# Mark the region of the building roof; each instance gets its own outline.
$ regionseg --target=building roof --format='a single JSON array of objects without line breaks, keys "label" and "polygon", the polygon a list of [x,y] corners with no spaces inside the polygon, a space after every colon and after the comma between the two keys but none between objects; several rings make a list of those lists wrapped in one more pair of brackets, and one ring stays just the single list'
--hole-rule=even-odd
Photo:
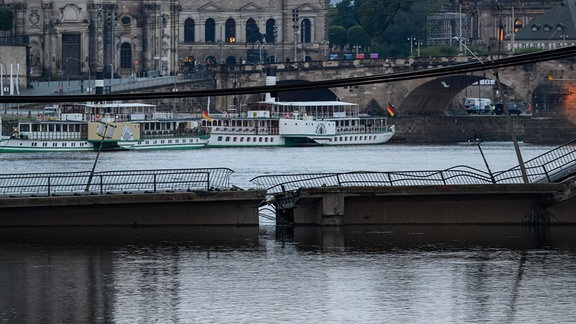
[{"label": "building roof", "polygon": [[554,7],[547,12],[537,17],[522,27],[519,31],[515,33],[514,38],[517,41],[529,41],[542,40],[551,41],[574,40],[576,39],[576,0],[565,0],[559,5]]}]

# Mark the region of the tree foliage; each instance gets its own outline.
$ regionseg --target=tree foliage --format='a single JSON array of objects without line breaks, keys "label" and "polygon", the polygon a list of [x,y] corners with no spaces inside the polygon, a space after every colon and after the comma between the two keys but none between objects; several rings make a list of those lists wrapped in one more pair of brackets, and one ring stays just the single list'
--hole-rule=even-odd
[{"label": "tree foliage", "polygon": [[[443,5],[447,4],[450,0],[343,0],[331,8],[329,19],[329,26],[339,26],[346,29],[346,45],[349,50],[357,44],[364,43],[364,48],[369,46],[372,52],[377,52],[383,56],[407,56],[410,52],[410,39],[415,39],[420,43],[425,42],[426,37],[427,17],[429,13],[439,11]],[[332,40],[332,34],[329,42],[336,44]],[[337,45],[341,46],[341,39]]]},{"label": "tree foliage", "polygon": [[359,25],[355,25],[348,29],[347,41],[348,45],[352,47],[359,45],[363,48],[370,47],[371,43],[371,38],[363,27]]},{"label": "tree foliage", "polygon": [[13,26],[13,24],[14,14],[12,10],[8,8],[0,8],[0,30],[3,31],[8,31],[12,30]]},{"label": "tree foliage", "polygon": [[329,42],[331,46],[335,47],[340,50],[344,49],[347,43],[347,32],[345,27],[337,25],[334,25],[329,27]]},{"label": "tree foliage", "polygon": [[343,0],[336,4],[334,8],[331,12],[332,14],[330,18],[331,22],[330,25],[342,26],[346,29],[357,24],[356,18],[355,18],[353,10],[354,6],[354,1],[350,0]]}]

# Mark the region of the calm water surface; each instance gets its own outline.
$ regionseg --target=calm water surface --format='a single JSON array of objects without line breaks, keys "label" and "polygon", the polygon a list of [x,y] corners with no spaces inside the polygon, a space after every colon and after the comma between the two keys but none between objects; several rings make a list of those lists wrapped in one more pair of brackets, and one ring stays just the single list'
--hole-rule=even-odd
[{"label": "calm water surface", "polygon": [[1,229],[0,258],[0,318],[3,323],[394,323],[572,323],[576,321],[576,245],[573,226],[542,229],[514,226],[372,226],[323,229],[316,227],[296,228],[292,230],[241,228],[103,228]]},{"label": "calm water surface", "polygon": [[[269,227],[162,227],[130,228],[113,227],[81,228],[0,228],[0,322],[6,323],[498,323],[576,323],[576,228],[571,226],[540,228],[514,226],[412,226],[327,227],[300,227],[289,229]],[[386,171],[442,169],[458,165],[487,169],[476,146],[468,145],[392,145],[345,147],[242,149],[212,149],[188,151],[101,153],[97,170],[215,167],[227,167],[235,170],[231,183],[243,187],[251,187],[250,178],[265,174],[359,171],[364,170]],[[81,171],[91,170],[95,153],[53,153],[49,154],[1,154],[2,173]],[[484,143],[482,147],[492,171],[500,171],[518,164],[511,143]],[[521,145],[525,161],[544,152],[552,147]]]}]

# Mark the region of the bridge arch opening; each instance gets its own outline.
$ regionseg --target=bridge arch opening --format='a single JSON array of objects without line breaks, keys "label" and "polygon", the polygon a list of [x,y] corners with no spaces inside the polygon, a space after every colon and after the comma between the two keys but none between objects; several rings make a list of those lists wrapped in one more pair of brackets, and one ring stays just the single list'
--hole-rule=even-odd
[{"label": "bridge arch opening", "polygon": [[[318,89],[306,89],[290,91],[283,91],[278,93],[278,101],[294,101],[298,102],[305,101],[335,101],[339,98],[328,88],[320,88]],[[302,80],[286,80],[282,81],[277,81],[277,85],[284,86],[310,83],[310,81]]]},{"label": "bridge arch opening", "polygon": [[513,89],[502,83],[502,93],[498,90],[494,79],[481,75],[452,75],[436,78],[428,81],[418,86],[408,94],[401,102],[397,110],[403,114],[420,115],[437,115],[462,114],[466,113],[463,106],[463,98],[489,98],[494,103],[502,101],[502,95],[506,96],[507,101],[518,101],[518,96]]}]

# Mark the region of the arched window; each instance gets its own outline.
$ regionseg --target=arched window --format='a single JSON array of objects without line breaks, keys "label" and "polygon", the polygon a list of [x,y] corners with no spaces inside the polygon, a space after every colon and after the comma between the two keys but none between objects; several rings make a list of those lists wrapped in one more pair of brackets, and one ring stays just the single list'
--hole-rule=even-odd
[{"label": "arched window", "polygon": [[246,42],[249,43],[254,43],[262,40],[262,36],[260,33],[259,28],[254,19],[251,18],[247,20],[246,25]]},{"label": "arched window", "polygon": [[205,42],[209,43],[210,42],[214,43],[215,41],[215,23],[214,19],[210,18],[206,20],[205,25]]},{"label": "arched window", "polygon": [[120,49],[120,68],[123,69],[131,69],[132,67],[132,49],[130,44],[126,42],[125,42],[121,44]]},{"label": "arched window", "polygon": [[268,19],[266,22],[266,32],[265,36],[267,44],[268,43],[274,43],[277,39],[277,32],[278,34],[276,23],[274,19]]},{"label": "arched window", "polygon": [[303,19],[300,26],[301,30],[301,40],[299,40],[303,43],[311,43],[312,30],[311,29],[311,23],[309,19]]},{"label": "arched window", "polygon": [[233,43],[236,42],[236,24],[234,19],[231,18],[226,21],[225,26],[225,42],[229,43]]},{"label": "arched window", "polygon": [[193,19],[189,18],[185,20],[184,25],[184,42],[195,42],[195,23]]}]

